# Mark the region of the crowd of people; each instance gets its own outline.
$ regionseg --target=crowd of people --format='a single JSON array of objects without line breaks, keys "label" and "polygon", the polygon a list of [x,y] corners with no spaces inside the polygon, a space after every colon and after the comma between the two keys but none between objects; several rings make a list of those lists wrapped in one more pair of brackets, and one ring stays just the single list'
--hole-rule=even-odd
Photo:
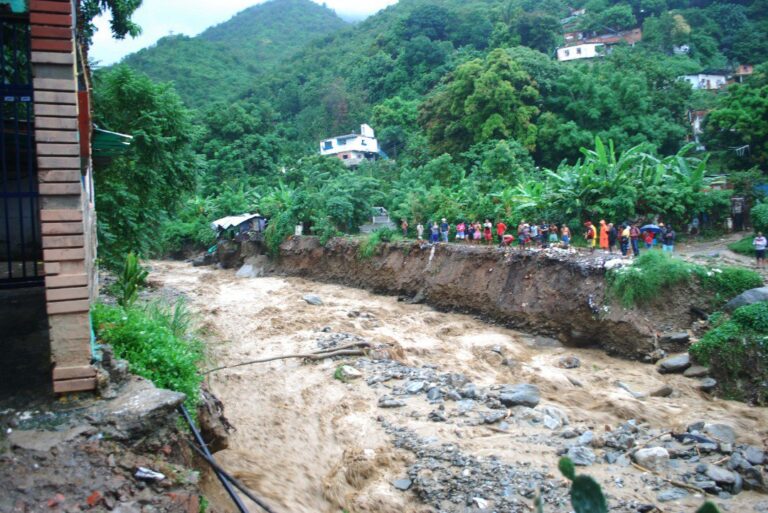
[{"label": "crowd of people", "polygon": [[[425,225],[420,222],[416,223],[416,235],[419,240],[426,239],[433,243],[448,242],[452,237],[454,242],[506,246],[517,244],[519,248],[534,247],[544,248],[554,246],[567,249],[572,245],[573,237],[570,228],[566,225],[559,226],[548,222],[530,223],[524,220],[516,225],[509,225],[500,219],[493,224],[490,219],[485,219],[482,223],[478,220],[469,222],[461,220],[454,224],[449,223],[445,217],[440,222],[430,221]],[[591,252],[598,248],[611,253],[619,250],[624,257],[630,254],[636,256],[640,255],[641,244],[650,249],[660,245],[665,252],[673,252],[676,234],[672,227],[662,224],[641,226],[637,223],[626,222],[617,226],[601,219],[597,226],[590,221],[584,223],[585,230],[583,235]],[[409,236],[409,225],[406,219],[401,219],[401,227],[404,238]]]}]

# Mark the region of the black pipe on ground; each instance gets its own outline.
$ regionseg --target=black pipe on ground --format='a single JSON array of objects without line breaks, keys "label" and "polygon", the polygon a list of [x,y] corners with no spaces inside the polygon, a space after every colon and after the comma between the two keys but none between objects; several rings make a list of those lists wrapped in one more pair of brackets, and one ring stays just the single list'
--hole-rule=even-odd
[{"label": "black pipe on ground", "polygon": [[[192,447],[198,450],[201,455],[205,457],[204,459],[210,464],[213,459],[211,454],[207,446],[200,433],[195,426],[188,412],[183,404],[180,404],[179,410],[189,426],[199,447],[192,445]],[[233,488],[231,483],[221,472],[214,467],[214,472],[224,488],[240,512],[241,513],[248,513],[248,510],[237,493]]]}]

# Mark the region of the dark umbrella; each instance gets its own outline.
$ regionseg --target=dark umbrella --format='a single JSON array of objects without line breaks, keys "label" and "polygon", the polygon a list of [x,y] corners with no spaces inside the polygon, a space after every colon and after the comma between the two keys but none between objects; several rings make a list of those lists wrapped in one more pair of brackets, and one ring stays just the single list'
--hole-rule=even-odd
[{"label": "dark umbrella", "polygon": [[649,224],[640,228],[641,232],[649,231],[657,234],[661,232],[663,230],[658,226],[653,224]]}]

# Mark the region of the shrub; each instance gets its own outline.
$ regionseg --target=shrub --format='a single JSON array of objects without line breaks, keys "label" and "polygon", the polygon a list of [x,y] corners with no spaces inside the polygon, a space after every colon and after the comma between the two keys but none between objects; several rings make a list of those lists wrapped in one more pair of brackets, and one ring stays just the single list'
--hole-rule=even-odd
[{"label": "shrub", "polygon": [[659,294],[663,289],[689,282],[692,277],[692,265],[682,260],[657,251],[648,251],[643,253],[630,265],[610,271],[607,276],[609,294],[613,297],[618,299],[623,306],[628,307],[647,303]]},{"label": "shrub", "polygon": [[768,202],[764,202],[755,206],[750,210],[750,214],[753,226],[756,231],[761,231],[765,233],[768,229]]},{"label": "shrub", "polygon": [[762,405],[768,404],[768,302],[763,302],[737,308],[730,318],[720,317],[713,328],[689,349],[691,354],[698,362],[710,366],[711,372],[718,380],[721,389],[727,397],[750,401]]},{"label": "shrub", "polygon": [[372,232],[363,239],[358,248],[358,257],[361,259],[369,259],[375,254],[380,244],[388,242],[394,242],[402,240],[402,235],[395,230],[387,228],[381,228]]},{"label": "shrub", "polygon": [[747,290],[763,286],[763,279],[759,274],[752,270],[734,267],[713,268],[709,269],[697,265],[696,269],[699,279],[703,286],[714,294],[714,301],[716,305],[724,303],[736,296]]},{"label": "shrub", "polygon": [[184,393],[187,397],[186,404],[193,412],[199,399],[199,388],[202,378],[198,371],[198,363],[203,359],[203,343],[189,334],[190,316],[184,303],[180,300],[172,307],[168,307],[158,302],[145,305],[135,305],[131,307],[113,306],[98,303],[93,306],[92,313],[95,330],[100,341],[112,345],[116,357],[124,359],[129,362],[131,372],[151,380],[156,386]]},{"label": "shrub", "polygon": [[138,292],[139,288],[146,285],[146,280],[148,273],[145,269],[141,267],[138,257],[132,252],[127,255],[121,272],[118,276],[117,280],[112,286],[110,291],[115,297],[118,304],[124,307],[131,307],[138,297]]}]

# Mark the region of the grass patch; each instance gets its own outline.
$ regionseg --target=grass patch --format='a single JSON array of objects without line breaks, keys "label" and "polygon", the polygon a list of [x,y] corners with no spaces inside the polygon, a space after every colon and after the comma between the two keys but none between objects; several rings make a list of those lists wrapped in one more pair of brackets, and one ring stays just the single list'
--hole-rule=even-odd
[{"label": "grass patch", "polygon": [[357,257],[362,260],[370,259],[376,252],[382,243],[392,242],[396,242],[403,239],[402,235],[396,230],[386,228],[382,228],[372,232],[363,238],[358,248]]},{"label": "grass patch", "polygon": [[736,253],[752,257],[756,256],[755,255],[755,249],[753,245],[754,236],[748,236],[736,242],[734,242],[728,245],[728,249]]},{"label": "grass patch", "polygon": [[662,252],[654,251],[645,251],[631,265],[612,270],[607,275],[609,290],[610,295],[618,300],[624,307],[646,304],[656,297],[664,289],[690,282],[693,275],[693,265],[677,258],[673,258]]},{"label": "grass patch", "polygon": [[721,389],[728,398],[748,401],[761,405],[768,404],[768,335],[768,301],[737,308],[730,317],[721,314],[712,318],[714,327],[689,349],[691,354],[698,362],[710,367],[710,371],[718,381]]},{"label": "grass patch", "polygon": [[607,275],[609,296],[617,299],[624,307],[629,307],[646,304],[670,288],[697,281],[704,289],[712,294],[711,306],[718,306],[746,290],[762,286],[763,282],[761,276],[752,270],[730,267],[707,267],[690,263],[660,251],[645,251],[631,265],[609,271]]},{"label": "grass patch", "polygon": [[202,377],[198,371],[198,365],[204,355],[202,342],[190,334],[191,315],[182,300],[172,306],[167,306],[158,302],[139,304],[129,307],[115,306],[98,303],[93,306],[92,313],[95,330],[100,341],[113,347],[115,356],[129,362],[131,372],[152,381],[156,386],[184,393],[187,397],[185,404],[194,413],[200,396],[199,390]]}]

